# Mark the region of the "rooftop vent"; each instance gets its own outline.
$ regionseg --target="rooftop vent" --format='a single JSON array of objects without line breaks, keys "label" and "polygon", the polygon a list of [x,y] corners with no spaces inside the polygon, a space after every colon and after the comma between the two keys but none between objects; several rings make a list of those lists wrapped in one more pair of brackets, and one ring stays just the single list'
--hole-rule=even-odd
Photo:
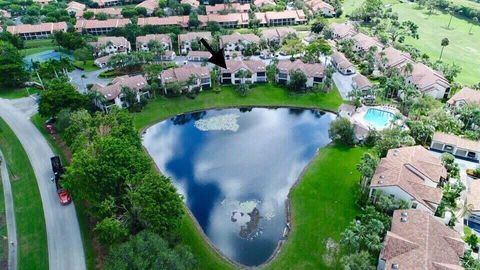
[{"label": "rooftop vent", "polygon": [[400,221],[404,223],[407,222],[408,218],[407,220],[407,217],[401,217]]},{"label": "rooftop vent", "polygon": [[394,270],[398,270],[399,269],[399,265],[395,263],[393,265],[392,263],[392,268],[390,269]]},{"label": "rooftop vent", "polygon": [[379,184],[383,184],[385,182],[383,180],[379,180],[378,182]]},{"label": "rooftop vent", "polygon": [[408,213],[406,212],[402,212],[401,215],[403,217],[408,217]]},{"label": "rooftop vent", "polygon": [[386,177],[384,175],[380,175],[379,177],[380,179],[384,179]]}]

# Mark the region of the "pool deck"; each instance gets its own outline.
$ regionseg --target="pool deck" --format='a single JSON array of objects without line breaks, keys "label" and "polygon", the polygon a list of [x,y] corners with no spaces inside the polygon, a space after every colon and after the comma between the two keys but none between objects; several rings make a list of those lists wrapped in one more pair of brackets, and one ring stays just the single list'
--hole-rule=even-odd
[{"label": "pool deck", "polygon": [[382,130],[390,126],[391,125],[388,125],[382,128],[379,128],[375,126],[371,123],[366,120],[365,119],[365,115],[369,109],[373,109],[380,110],[394,114],[399,113],[398,109],[388,106],[363,106],[359,108],[355,111],[355,112],[350,118],[353,124],[356,124],[366,129],[371,129]]}]

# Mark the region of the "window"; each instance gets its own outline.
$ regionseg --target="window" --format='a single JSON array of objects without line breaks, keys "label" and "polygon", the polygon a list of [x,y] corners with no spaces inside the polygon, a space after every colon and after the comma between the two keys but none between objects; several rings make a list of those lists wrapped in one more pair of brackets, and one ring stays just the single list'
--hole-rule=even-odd
[{"label": "window", "polygon": [[278,77],[280,78],[278,79],[287,79],[287,76],[289,76],[285,73],[279,73]]},{"label": "window", "polygon": [[411,207],[414,209],[416,209],[418,205],[418,203],[417,202],[413,202]]},{"label": "window", "polygon": [[257,72],[257,76],[259,77],[263,77],[267,75],[266,74],[265,72]]}]

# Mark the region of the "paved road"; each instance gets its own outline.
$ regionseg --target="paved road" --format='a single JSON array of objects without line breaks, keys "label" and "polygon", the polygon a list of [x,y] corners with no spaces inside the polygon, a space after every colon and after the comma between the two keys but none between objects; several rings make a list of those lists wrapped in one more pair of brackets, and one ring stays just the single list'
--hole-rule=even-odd
[{"label": "paved road", "polygon": [[89,84],[96,84],[106,85],[111,82],[111,79],[106,79],[97,77],[102,73],[108,69],[102,69],[90,72],[86,72],[78,69],[76,69],[71,72],[67,74],[70,78],[72,84],[75,85],[80,93],[86,93],[87,89],[86,86]]},{"label": "paved road", "polygon": [[30,121],[29,116],[13,105],[11,101],[0,99],[0,116],[4,119],[14,132],[22,144],[29,158],[35,174],[40,192],[44,211],[46,225],[49,260],[49,270],[62,270],[66,269],[75,270],[82,270],[86,269],[84,251],[75,209],[73,203],[67,206],[61,206],[59,203],[55,186],[50,179],[52,175],[50,162],[50,158],[53,153],[44,137]]},{"label": "paved road", "polygon": [[5,204],[6,216],[7,231],[8,241],[8,270],[17,270],[17,241],[16,226],[14,210],[14,205],[12,192],[10,182],[9,176],[5,159],[2,152],[0,150],[0,158],[1,168],[0,168],[3,187]]}]

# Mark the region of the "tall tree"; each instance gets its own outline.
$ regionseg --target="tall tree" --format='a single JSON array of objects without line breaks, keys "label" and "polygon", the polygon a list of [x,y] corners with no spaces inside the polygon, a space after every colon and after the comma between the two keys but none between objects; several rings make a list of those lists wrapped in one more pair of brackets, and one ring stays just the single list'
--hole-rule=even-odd
[{"label": "tall tree", "polygon": [[444,48],[449,45],[449,39],[447,38],[443,38],[441,41],[441,48],[442,46],[441,53],[439,59],[440,60],[442,59]]},{"label": "tall tree", "polygon": [[9,87],[18,87],[28,79],[28,74],[25,69],[23,59],[18,50],[13,45],[9,43],[4,41],[0,41],[0,86]]},{"label": "tall tree", "polygon": [[39,113],[44,116],[49,117],[55,116],[63,109],[70,109],[71,111],[75,111],[79,109],[89,108],[90,101],[87,96],[79,93],[70,83],[66,82],[61,79],[55,79],[46,84],[46,90],[41,93],[39,105]]}]

